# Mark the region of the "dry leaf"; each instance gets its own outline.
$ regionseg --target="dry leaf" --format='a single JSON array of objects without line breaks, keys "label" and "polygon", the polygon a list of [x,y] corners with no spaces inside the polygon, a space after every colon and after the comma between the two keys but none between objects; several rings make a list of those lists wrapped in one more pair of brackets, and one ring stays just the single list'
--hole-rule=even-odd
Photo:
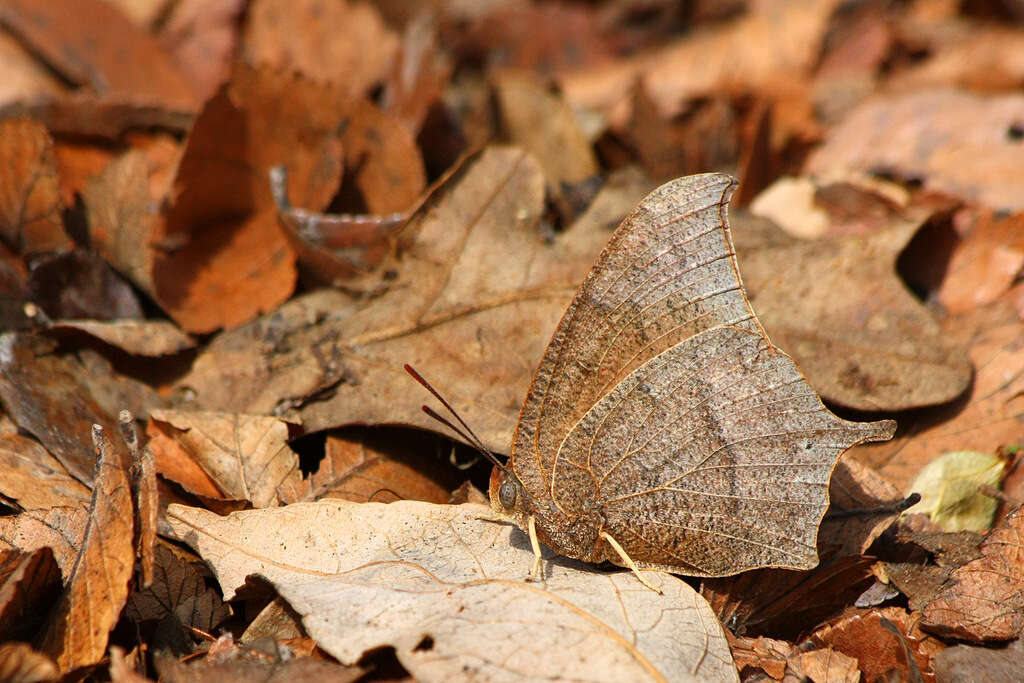
[{"label": "dry leaf", "polygon": [[250,643],[267,637],[279,639],[305,637],[301,622],[301,617],[281,597],[275,597],[251,622],[239,639],[241,643]]},{"label": "dry leaf", "polygon": [[298,476],[298,456],[286,445],[289,435],[287,422],[271,417],[219,413],[154,410],[151,417],[165,435],[175,439],[213,481],[225,497],[251,501],[254,507],[267,507],[279,504],[279,487]]},{"label": "dry leaf", "polygon": [[921,681],[922,672],[927,671],[930,654],[943,646],[927,641],[927,636],[916,629],[915,619],[900,608],[891,607],[868,611],[856,610],[817,630],[810,638],[813,643],[826,645],[839,652],[855,659],[866,681],[886,680],[890,672],[894,672],[896,681]]},{"label": "dry leaf", "polygon": [[874,235],[836,240],[782,243],[779,247],[745,248],[744,234],[737,229],[738,259],[743,280],[755,310],[774,342],[795,358],[812,385],[826,400],[858,410],[899,410],[947,402],[961,394],[971,380],[971,367],[965,353],[945,335],[931,314],[907,290],[895,272],[895,260],[919,227],[914,223],[907,223]]},{"label": "dry leaf", "polygon": [[1008,640],[1020,637],[1024,626],[1024,530],[1024,508],[1019,508],[986,536],[981,545],[981,556],[954,570],[935,596],[923,608],[924,621],[928,628],[938,633],[976,642]]},{"label": "dry leaf", "polygon": [[46,547],[50,548],[59,567],[65,584],[68,582],[76,559],[79,554],[87,525],[90,518],[88,508],[77,507],[56,507],[45,509],[30,510],[15,516],[0,517],[0,549],[16,549],[27,552]]},{"label": "dry leaf", "polygon": [[859,170],[884,173],[921,182],[925,188],[973,200],[998,210],[1018,211],[1024,208],[1024,194],[1016,172],[1020,157],[1020,145],[1010,132],[1024,119],[1024,94],[980,95],[957,90],[939,89],[893,94],[872,99],[859,106],[830,131],[824,144],[808,158],[804,169],[811,174],[824,175],[837,170]]},{"label": "dry leaf", "polygon": [[142,318],[143,314],[141,303],[133,289],[96,253],[80,249],[48,254],[33,260],[27,287],[33,302],[51,319],[65,318],[126,319]]},{"label": "dry leaf", "polygon": [[[304,427],[310,432],[345,424],[408,423],[436,430],[436,424],[421,412],[422,399],[401,367],[406,362],[445,379],[444,394],[491,448],[502,453],[507,448],[529,379],[560,316],[591,262],[606,241],[612,228],[650,188],[635,179],[605,187],[585,214],[547,245],[536,225],[543,210],[543,175],[537,162],[517,149],[491,148],[466,164],[404,230],[411,243],[399,259],[382,264],[384,292],[360,305],[340,292],[323,290],[296,299],[236,332],[219,335],[200,355],[178,387],[195,392],[197,404],[207,409],[283,414],[298,406]],[[460,348],[458,355],[439,351]]]},{"label": "dry leaf", "polygon": [[0,111],[11,105],[17,106],[20,102],[47,97],[56,97],[67,88],[60,78],[33,56],[17,38],[5,31],[0,31],[0,60],[4,65],[4,78],[0,83]]},{"label": "dry leaf", "polygon": [[[542,584],[524,581],[534,557],[524,534],[510,525],[483,518],[492,516],[482,505],[442,506],[406,501],[388,504],[322,501],[270,510],[248,511],[221,518],[202,509],[170,506],[167,518],[176,535],[190,544],[212,565],[228,599],[252,573],[261,574],[302,616],[305,628],[321,647],[344,663],[355,663],[367,650],[391,645],[407,670],[419,680],[512,680],[567,677],[591,680],[737,680],[722,629],[705,603],[687,584],[665,573],[646,573],[662,589],[664,596],[644,588],[629,572],[606,574],[572,561],[549,559]],[[528,628],[529,638],[518,637]]]},{"label": "dry leaf", "polygon": [[295,656],[285,647],[278,645],[279,651],[269,655],[259,650],[239,647],[226,648],[215,653],[211,652],[206,658],[185,663],[167,655],[159,656],[154,660],[161,681],[168,683],[195,683],[211,680],[242,683],[256,680],[266,683],[352,683],[366,675],[367,670],[358,666],[346,666],[310,656]]},{"label": "dry leaf", "polygon": [[962,645],[947,648],[935,656],[932,664],[936,674],[936,678],[939,683],[952,683],[956,681],[1001,681],[1024,680],[1024,639],[1017,639],[1003,649]]},{"label": "dry leaf", "polygon": [[13,642],[0,644],[0,680],[9,681],[13,683],[37,683],[43,681],[51,681],[59,679],[60,673],[55,663],[49,657],[34,650],[27,643]]},{"label": "dry leaf", "polygon": [[98,462],[93,488],[93,499],[81,546],[61,601],[50,616],[47,628],[40,638],[40,650],[52,656],[63,674],[99,662],[106,652],[109,633],[117,621],[128,596],[128,585],[134,567],[133,530],[133,505],[127,473],[128,457],[123,445],[115,446],[100,426],[94,425],[92,431]]},{"label": "dry leaf", "polygon": [[173,614],[185,628],[194,628],[207,633],[213,633],[216,627],[231,615],[231,610],[223,602],[217,592],[206,586],[204,577],[189,563],[184,561],[164,544],[157,544],[155,550],[155,574],[157,578],[150,586],[131,592],[125,608],[125,615],[137,622],[159,621]]},{"label": "dry leaf", "polygon": [[[370,3],[341,0],[325,3],[318,0],[254,0],[247,9],[241,49],[242,59],[253,64],[267,64],[285,71],[295,71],[316,82],[332,83],[344,89],[346,97],[363,96],[372,85],[384,80],[392,65],[399,42],[398,36],[384,23],[378,10]],[[294,36],[302,36],[302,40],[295,40]]]},{"label": "dry leaf", "polygon": [[491,74],[491,81],[495,91],[501,124],[506,138],[535,156],[543,168],[547,184],[556,194],[561,194],[563,186],[577,184],[598,173],[597,159],[573,112],[561,97],[541,78],[533,73],[499,69]]},{"label": "dry leaf", "polygon": [[9,502],[15,502],[22,510],[68,506],[87,506],[91,497],[89,488],[71,476],[63,465],[35,440],[16,434],[0,434],[0,495]]},{"label": "dry leaf", "polygon": [[57,320],[51,324],[50,329],[63,331],[68,330],[79,331],[113,346],[129,354],[151,357],[155,357],[173,354],[195,347],[196,343],[193,338],[185,334],[171,322],[163,320],[122,320],[105,321],[95,320]]},{"label": "dry leaf", "polygon": [[[844,455],[833,472],[829,488],[830,514],[826,514],[819,531],[819,552],[824,555],[838,557],[864,554],[873,543],[898,518],[898,511],[892,510],[871,514],[863,511],[891,505],[901,499],[900,491],[894,486],[876,473],[848,456]],[[842,515],[843,511],[854,511],[854,514]]]},{"label": "dry leaf", "polygon": [[402,439],[397,432],[353,428],[341,434],[327,435],[324,457],[317,470],[304,479],[290,478],[280,486],[279,497],[283,504],[327,498],[337,498],[358,502],[389,502],[395,500],[418,500],[444,504],[461,479],[451,468],[443,468],[426,456],[432,441],[436,445],[436,440],[411,434]]},{"label": "dry leaf", "polygon": [[341,149],[339,137],[341,95],[337,89],[312,83],[293,74],[239,65],[230,81],[205,105],[189,135],[175,181],[174,200],[156,237],[158,249],[153,267],[153,284],[157,300],[186,331],[203,332],[240,324],[288,299],[296,282],[295,257],[277,223],[276,210],[267,177],[270,168],[280,164],[288,168],[292,198],[296,204],[316,211],[325,207],[337,189],[341,171]]},{"label": "dry leaf", "polygon": [[[995,453],[1002,447],[1021,443],[1021,394],[1024,389],[1024,345],[1021,341],[1024,327],[1019,320],[1000,325],[989,325],[982,329],[970,343],[969,352],[975,371],[969,393],[953,404],[901,421],[901,433],[891,442],[872,447],[858,446],[851,450],[851,456],[861,461],[904,490],[918,471],[939,454],[949,451],[966,450]],[[944,324],[944,329],[954,334],[965,325],[956,317]]]},{"label": "dry leaf", "polygon": [[[343,123],[344,131],[341,138],[346,168],[369,213],[383,215],[411,209],[426,187],[426,174],[422,159],[413,134],[390,114],[382,110],[368,100],[362,99],[350,106]],[[299,207],[313,208],[297,199]],[[346,175],[346,184],[350,181]]]},{"label": "dry leaf", "polygon": [[415,135],[420,132],[432,106],[439,100],[452,72],[452,66],[438,47],[439,43],[436,16],[429,12],[421,12],[413,17],[405,26],[396,58],[393,64],[390,76],[385,84],[381,98],[383,109],[396,118],[407,130]]},{"label": "dry leaf", "polygon": [[996,221],[990,212],[984,212],[978,218],[969,235],[955,249],[946,270],[946,274],[937,295],[939,300],[950,313],[961,313],[994,301],[1010,288],[1024,264],[1024,212]]},{"label": "dry leaf", "polygon": [[135,25],[110,4],[101,0],[51,0],[43,4],[26,0],[7,0],[0,8],[0,21],[46,58],[48,64],[72,82],[87,85],[101,95],[129,96],[149,103],[177,107],[194,107],[196,102],[194,93],[173,62],[153,37]]},{"label": "dry leaf", "polygon": [[61,574],[51,550],[46,547],[28,552],[10,549],[0,551],[0,641],[31,639],[61,591]]},{"label": "dry leaf", "polygon": [[141,448],[134,418],[129,411],[120,411],[119,416],[119,427],[130,456],[129,469],[133,505],[135,536],[135,551],[139,562],[142,586],[147,588],[152,584],[154,573],[154,554],[160,505],[154,457],[149,447]]},{"label": "dry leaf", "polygon": [[[62,215],[63,211],[52,140],[43,125],[28,119],[9,119],[0,122],[0,236],[12,250],[21,254],[35,254],[70,248],[72,243],[64,231]],[[4,12],[0,8],[0,21]]]},{"label": "dry leaf", "polygon": [[227,77],[237,49],[239,19],[246,5],[245,0],[184,0],[174,3],[169,10],[164,2],[160,0],[161,12],[168,12],[159,25],[159,37],[162,45],[180,67],[182,74],[189,82],[200,101],[206,101]]},{"label": "dry leaf", "polygon": [[859,683],[861,675],[859,664],[857,660],[831,648],[822,648],[798,654],[800,665],[805,675],[814,683]]}]

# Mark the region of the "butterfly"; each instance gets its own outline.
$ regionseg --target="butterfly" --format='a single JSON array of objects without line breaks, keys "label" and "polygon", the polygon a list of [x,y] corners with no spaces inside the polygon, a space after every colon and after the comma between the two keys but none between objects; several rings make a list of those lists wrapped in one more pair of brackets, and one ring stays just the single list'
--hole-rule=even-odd
[{"label": "butterfly", "polygon": [[700,577],[725,576],[760,567],[807,569],[817,565],[817,530],[829,504],[828,483],[840,455],[854,444],[890,439],[896,427],[892,420],[861,423],[840,419],[826,408],[791,358],[772,344],[744,292],[727,221],[727,204],[737,182],[728,175],[711,173],[680,178],[655,189],[620,224],[597,259],[559,323],[535,373],[520,414],[508,461],[495,463],[488,490],[492,508],[528,531],[535,553],[534,574],[540,565],[539,541],[564,556],[595,563],[607,561],[637,570],[647,568]]}]

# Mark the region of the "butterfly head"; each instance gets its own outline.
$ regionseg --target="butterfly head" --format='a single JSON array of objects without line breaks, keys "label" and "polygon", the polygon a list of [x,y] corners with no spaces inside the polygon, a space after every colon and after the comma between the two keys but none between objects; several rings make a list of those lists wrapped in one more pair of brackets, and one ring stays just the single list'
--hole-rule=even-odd
[{"label": "butterfly head", "polygon": [[495,466],[492,470],[489,486],[489,495],[492,510],[500,514],[515,517],[525,514],[526,497],[521,482],[509,468]]}]

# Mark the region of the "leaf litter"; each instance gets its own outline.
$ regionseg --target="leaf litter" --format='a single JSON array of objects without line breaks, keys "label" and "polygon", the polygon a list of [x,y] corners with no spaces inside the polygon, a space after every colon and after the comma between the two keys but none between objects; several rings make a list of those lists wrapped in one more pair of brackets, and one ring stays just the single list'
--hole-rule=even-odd
[{"label": "leaf litter", "polygon": [[[1020,114],[1021,30],[991,3],[861,4],[756,0],[725,3],[435,3],[430,14],[400,2],[162,2],[7,3],[0,12],[0,51],[8,68],[0,97],[0,612],[9,643],[0,648],[0,670],[42,679],[106,675],[117,680],[328,677],[346,680],[537,677],[759,680],[926,680],[982,671],[1011,678],[1020,639],[1021,373]],[[545,554],[540,581],[529,581],[530,536],[461,501],[486,501],[487,468],[419,410],[425,397],[401,370],[410,362],[431,378],[492,451],[508,454],[524,397],[552,332],[612,230],[654,188],[674,177],[711,170],[740,176],[742,190],[729,209],[741,277],[768,334],[840,416],[862,422],[893,418],[901,425],[892,442],[853,447],[830,473],[829,506],[817,528],[818,567],[808,570],[764,569],[701,582],[699,596],[677,577],[643,571],[668,592],[660,597],[630,575]],[[171,539],[187,509],[201,547],[244,518],[278,564],[264,564],[244,542],[236,555],[193,554]],[[928,466],[966,451],[992,476],[927,480]],[[425,567],[459,595],[508,588],[469,606],[420,589],[429,583]],[[895,503],[919,487],[943,493],[930,518]],[[452,612],[481,609],[486,628],[516,627],[488,642]],[[970,524],[978,533],[941,531],[965,507],[984,509]],[[284,570],[303,559],[332,578],[296,579]],[[335,529],[315,522],[326,508],[349,517]],[[345,568],[361,581],[327,594]],[[109,437],[98,458],[91,436],[94,423]],[[271,185],[268,171],[285,167],[288,182]]]}]

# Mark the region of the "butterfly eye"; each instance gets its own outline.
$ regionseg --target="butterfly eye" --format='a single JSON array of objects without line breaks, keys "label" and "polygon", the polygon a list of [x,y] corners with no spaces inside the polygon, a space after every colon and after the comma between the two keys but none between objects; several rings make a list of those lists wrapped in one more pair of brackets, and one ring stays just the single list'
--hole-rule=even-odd
[{"label": "butterfly eye", "polygon": [[514,507],[517,496],[517,490],[515,482],[510,478],[506,478],[500,486],[498,493],[499,501],[505,509],[510,510]]}]

